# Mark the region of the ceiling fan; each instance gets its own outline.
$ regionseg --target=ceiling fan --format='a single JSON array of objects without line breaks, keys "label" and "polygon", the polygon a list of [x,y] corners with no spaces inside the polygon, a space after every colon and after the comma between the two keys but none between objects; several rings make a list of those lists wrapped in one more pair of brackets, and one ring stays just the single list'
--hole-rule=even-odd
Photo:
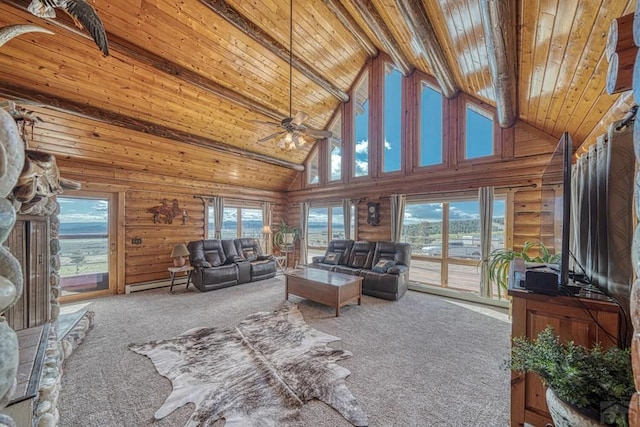
[{"label": "ceiling fan", "polygon": [[290,1],[290,14],[289,18],[290,34],[289,65],[289,117],[284,118],[280,123],[277,122],[252,120],[252,122],[259,124],[264,124],[281,128],[276,132],[258,140],[258,142],[264,142],[274,138],[279,138],[278,147],[288,150],[296,149],[307,143],[305,136],[309,136],[313,138],[331,138],[332,132],[324,130],[315,129],[303,124],[309,115],[303,112],[298,112],[294,117],[292,114],[292,99],[293,95],[292,88],[293,22],[293,0]]}]

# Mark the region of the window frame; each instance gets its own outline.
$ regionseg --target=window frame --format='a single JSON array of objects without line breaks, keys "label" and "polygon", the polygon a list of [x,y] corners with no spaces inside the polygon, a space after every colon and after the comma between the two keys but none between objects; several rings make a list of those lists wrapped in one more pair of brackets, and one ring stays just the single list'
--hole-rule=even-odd
[{"label": "window frame", "polygon": [[[234,200],[229,200],[225,199],[224,209],[236,209],[237,220],[236,231],[236,236],[234,239],[242,237],[242,210],[245,209],[257,210],[261,212],[262,225],[264,228],[264,219],[262,216],[262,205],[258,202],[254,203]],[[214,225],[213,221],[212,208],[211,202],[207,201],[205,210],[206,214],[205,227],[204,233],[205,239],[212,240],[215,237],[209,234],[210,225]],[[263,235],[260,231],[258,239],[263,245]]]},{"label": "window frame", "polygon": [[[372,146],[371,142],[372,130],[371,112],[372,108],[372,92],[371,88],[372,72],[372,67],[368,64],[363,69],[354,84],[351,93],[351,107],[349,112],[351,124],[349,150],[350,154],[349,159],[349,181],[368,180],[372,175]],[[367,119],[367,135],[368,141],[367,164],[367,175],[356,176],[356,117],[357,99],[356,92],[365,79],[367,80],[367,101],[369,105],[369,113]]]},{"label": "window frame", "polygon": [[[415,112],[416,116],[415,123],[415,131],[416,137],[413,146],[413,153],[414,157],[413,166],[413,172],[431,170],[448,169],[451,163],[450,156],[450,150],[451,144],[447,143],[450,138],[450,123],[451,113],[450,102],[444,95],[436,82],[429,76],[421,74],[416,80],[416,89],[417,95]],[[422,147],[422,126],[421,119],[423,107],[421,101],[422,86],[424,85],[441,94],[442,106],[442,162],[438,164],[428,165],[421,165],[420,162]]]},{"label": "window frame", "polygon": [[[316,143],[311,150],[309,154],[305,163],[305,187],[315,187],[325,184],[321,173],[322,171],[320,152],[319,148],[320,144]],[[315,158],[316,165],[315,169],[316,171],[317,182],[314,183],[310,182],[311,176],[312,176],[310,172],[312,169],[311,165]]]},{"label": "window frame", "polygon": [[[345,142],[343,137],[344,131],[344,117],[342,105],[340,104],[329,123],[326,129],[330,130],[335,126],[337,121],[340,121],[340,132],[339,136],[332,135],[332,138],[326,138],[326,167],[324,171],[326,175],[326,183],[330,185],[332,184],[344,182],[345,178]],[[331,155],[332,141],[337,141],[340,145],[340,177],[336,179],[332,179],[332,162]]]},{"label": "window frame", "polygon": [[[469,291],[468,289],[449,286],[449,265],[472,266],[478,266],[478,260],[452,257],[448,255],[449,247],[449,215],[451,203],[466,201],[477,201],[477,192],[464,192],[462,193],[454,193],[447,195],[418,195],[408,196],[407,205],[420,204],[441,203],[443,211],[442,216],[442,233],[441,246],[442,250],[440,256],[433,256],[421,254],[419,251],[412,251],[411,258],[417,261],[425,261],[439,264],[440,270],[440,284],[428,282],[421,282],[414,277],[413,280],[419,283],[440,288],[448,288],[463,292]],[[513,219],[509,212],[509,195],[507,191],[496,191],[494,197],[494,202],[500,200],[505,203],[505,231],[503,244],[505,248],[509,246],[509,235],[507,231],[511,225]],[[479,281],[478,284],[478,289],[473,291],[479,293]]]},{"label": "window frame", "polygon": [[[386,177],[404,174],[406,169],[405,154],[407,145],[406,142],[406,121],[404,112],[406,100],[405,93],[406,85],[409,83],[407,78],[403,76],[399,69],[392,61],[382,60],[381,77],[381,88],[380,95],[381,99],[379,103],[380,115],[382,119],[380,125],[381,134],[379,140],[379,145],[378,149],[380,162],[378,166],[380,175]],[[400,88],[400,168],[392,171],[385,171],[385,149],[384,145],[386,134],[385,126],[386,122],[385,108],[386,104],[385,94],[386,90],[386,67],[389,66],[399,73],[401,81]],[[369,148],[371,151],[371,143]]]},{"label": "window frame", "polygon": [[[459,97],[458,120],[459,125],[457,127],[459,137],[457,139],[457,155],[456,164],[468,164],[473,163],[477,164],[494,162],[502,159],[502,135],[501,130],[497,122],[496,109],[465,94]],[[467,106],[469,106],[478,113],[492,119],[493,153],[485,156],[468,159],[466,157],[467,112]]]}]

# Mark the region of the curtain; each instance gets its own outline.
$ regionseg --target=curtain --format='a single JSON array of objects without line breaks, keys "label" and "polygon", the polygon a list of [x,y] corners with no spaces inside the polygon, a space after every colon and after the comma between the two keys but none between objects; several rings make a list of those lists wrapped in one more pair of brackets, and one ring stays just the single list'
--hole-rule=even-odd
[{"label": "curtain", "polygon": [[403,225],[404,214],[406,203],[406,196],[404,195],[395,194],[390,196],[391,208],[391,240],[395,242],[399,242],[401,238]]},{"label": "curtain", "polygon": [[268,226],[270,231],[271,222],[272,218],[271,217],[271,204],[268,202],[262,202],[262,211],[263,233],[263,243],[264,249],[266,254],[270,254],[272,251],[271,232],[265,233],[265,227]]},{"label": "curtain", "polygon": [[300,261],[301,265],[307,265],[307,260],[308,254],[306,237],[308,230],[308,217],[310,205],[307,201],[301,204],[300,232]]},{"label": "curtain", "polygon": [[211,204],[213,208],[214,224],[214,239],[221,239],[221,232],[223,223],[224,205],[224,198],[220,197],[212,197],[211,200]]},{"label": "curtain", "polygon": [[[616,122],[610,125],[607,135],[598,138],[596,144],[590,146],[587,154],[580,157],[574,166],[572,172],[572,207],[575,211],[572,215],[572,252],[592,282],[618,300],[629,314],[629,296],[633,273],[631,254],[633,232],[632,205],[634,187],[635,161],[633,150],[633,124],[617,129],[621,122]],[[580,268],[574,265],[574,270],[580,271]]]},{"label": "curtain", "polygon": [[351,232],[350,233],[351,227],[351,199],[343,199],[342,202],[343,211],[343,215],[344,219],[343,218],[345,233],[345,239],[352,239]]},{"label": "curtain", "polygon": [[481,271],[480,296],[486,298],[492,298],[492,284],[489,278],[489,256],[491,252],[492,234],[493,205],[494,197],[494,187],[480,187],[478,193],[480,213],[479,211],[480,229],[481,259]]}]

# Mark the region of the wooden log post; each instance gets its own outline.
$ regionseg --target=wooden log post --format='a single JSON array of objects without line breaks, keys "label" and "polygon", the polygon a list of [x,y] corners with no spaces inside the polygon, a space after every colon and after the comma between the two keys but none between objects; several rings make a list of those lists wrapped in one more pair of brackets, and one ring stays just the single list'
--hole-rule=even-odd
[{"label": "wooden log post", "polygon": [[617,18],[612,20],[609,29],[606,47],[605,51],[607,59],[609,62],[612,55],[617,52],[636,47],[633,30],[634,24],[634,12]]},{"label": "wooden log post", "polygon": [[606,88],[607,92],[609,95],[626,91],[632,89],[634,78],[634,66],[638,52],[638,46],[618,52],[615,52],[611,55],[607,73]]},{"label": "wooden log post", "polygon": [[634,66],[638,49],[634,41],[635,13],[626,15],[613,19],[610,24],[605,51],[606,58],[609,62],[606,83],[606,90],[609,95],[622,92],[632,89],[634,77]]}]

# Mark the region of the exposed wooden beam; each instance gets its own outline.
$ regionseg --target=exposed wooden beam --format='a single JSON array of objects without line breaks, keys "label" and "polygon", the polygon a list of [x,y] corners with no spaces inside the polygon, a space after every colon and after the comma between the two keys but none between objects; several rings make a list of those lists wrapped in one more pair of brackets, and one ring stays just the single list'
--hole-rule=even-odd
[{"label": "exposed wooden beam", "polygon": [[407,58],[393,36],[391,32],[373,3],[369,0],[350,0],[353,4],[374,35],[378,38],[402,74],[406,76],[410,74],[414,68],[410,61]]},{"label": "exposed wooden beam", "polygon": [[[288,111],[283,114],[257,101],[242,95],[224,86],[189,69],[164,58],[107,31],[107,38],[109,42],[109,47],[112,53],[116,52],[152,67],[161,72],[177,78],[204,91],[277,121],[288,115]],[[67,15],[59,13],[57,19],[45,19],[53,25],[78,34],[91,39],[86,33],[80,32]],[[31,0],[4,0],[9,4],[28,13],[27,8]]]},{"label": "exposed wooden beam", "polygon": [[[271,52],[287,62],[290,60],[289,48],[284,46],[248,19],[246,18],[224,0],[201,0],[202,3],[206,5],[232,25],[253,39]],[[296,55],[292,55],[291,60],[292,66],[312,81],[321,87],[342,102],[348,102],[349,98],[348,94],[334,85],[316,71],[314,67],[306,63]]]},{"label": "exposed wooden beam", "polygon": [[517,51],[515,21],[515,4],[510,0],[480,0],[482,18],[487,46],[489,66],[495,90],[497,111],[499,125],[504,128],[513,126],[516,119],[516,87],[517,83],[516,72],[516,57]]},{"label": "exposed wooden beam", "polygon": [[347,29],[351,32],[370,57],[376,57],[378,54],[378,49],[369,38],[364,31],[358,24],[345,7],[341,4],[339,0],[322,0],[327,7],[338,19],[343,25]]},{"label": "exposed wooden beam", "polygon": [[446,57],[430,20],[422,3],[411,0],[396,0],[399,10],[413,34],[415,34],[422,54],[425,58],[431,69],[444,95],[448,98],[452,98],[456,96],[460,90],[455,81],[454,75],[451,68],[448,63]]},{"label": "exposed wooden beam", "polygon": [[65,113],[74,115],[144,133],[221,152],[233,154],[244,158],[263,162],[298,171],[304,171],[304,165],[298,164],[246,150],[212,139],[189,133],[144,120],[136,119],[126,115],[81,103],[76,101],[54,96],[29,87],[9,84],[0,80],[0,96],[18,101],[23,100],[38,103],[44,107]]}]

